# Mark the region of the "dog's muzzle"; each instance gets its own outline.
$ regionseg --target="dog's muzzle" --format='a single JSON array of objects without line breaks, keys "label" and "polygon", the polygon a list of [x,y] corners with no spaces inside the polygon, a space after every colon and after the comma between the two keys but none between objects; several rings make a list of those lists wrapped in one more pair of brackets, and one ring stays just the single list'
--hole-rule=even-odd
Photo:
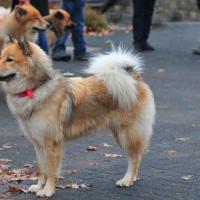
[{"label": "dog's muzzle", "polygon": [[32,30],[35,31],[41,32],[39,31],[44,31],[48,28],[49,24],[47,24],[45,25],[40,27],[38,26],[34,26],[33,25]]},{"label": "dog's muzzle", "polygon": [[12,78],[13,80],[16,75],[16,73],[12,73],[10,74],[5,76],[1,76],[0,74],[0,81],[3,81],[8,82],[12,80]]}]

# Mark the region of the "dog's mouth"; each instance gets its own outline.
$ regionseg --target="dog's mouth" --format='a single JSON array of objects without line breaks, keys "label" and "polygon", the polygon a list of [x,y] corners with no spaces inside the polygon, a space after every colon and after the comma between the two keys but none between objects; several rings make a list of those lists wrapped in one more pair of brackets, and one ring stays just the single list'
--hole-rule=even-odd
[{"label": "dog's mouth", "polygon": [[47,28],[47,26],[42,27],[34,26],[33,25],[32,30],[36,32],[45,31]]},{"label": "dog's mouth", "polygon": [[3,81],[8,82],[12,80],[13,80],[16,75],[16,73],[12,73],[10,74],[5,76],[1,76],[0,74],[0,81]]}]

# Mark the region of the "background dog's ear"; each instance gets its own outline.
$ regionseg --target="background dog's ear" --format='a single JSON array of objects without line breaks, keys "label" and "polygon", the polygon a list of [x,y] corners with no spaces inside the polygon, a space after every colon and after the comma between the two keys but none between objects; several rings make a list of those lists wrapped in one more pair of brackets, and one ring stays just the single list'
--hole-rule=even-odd
[{"label": "background dog's ear", "polygon": [[30,56],[31,54],[31,49],[29,44],[24,37],[21,37],[18,41],[19,48],[21,49],[24,55]]},{"label": "background dog's ear", "polygon": [[64,19],[64,17],[63,13],[62,13],[59,11],[57,11],[54,16],[55,16],[55,18],[60,20]]},{"label": "background dog's ear", "polygon": [[17,18],[18,19],[22,16],[27,14],[27,11],[21,7],[17,5],[16,5],[14,10]]}]

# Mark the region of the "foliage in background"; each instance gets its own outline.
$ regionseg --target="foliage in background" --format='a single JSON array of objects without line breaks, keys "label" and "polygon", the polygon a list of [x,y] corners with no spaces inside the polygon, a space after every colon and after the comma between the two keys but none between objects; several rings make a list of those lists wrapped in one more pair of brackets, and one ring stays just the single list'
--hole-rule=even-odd
[{"label": "foliage in background", "polygon": [[108,22],[105,16],[101,14],[97,11],[92,9],[89,7],[87,7],[85,13],[85,18],[86,32],[94,32],[99,33],[106,29],[108,29]]},{"label": "foliage in background", "polygon": [[6,7],[10,7],[11,5],[11,0],[1,0],[0,2],[0,6]]}]

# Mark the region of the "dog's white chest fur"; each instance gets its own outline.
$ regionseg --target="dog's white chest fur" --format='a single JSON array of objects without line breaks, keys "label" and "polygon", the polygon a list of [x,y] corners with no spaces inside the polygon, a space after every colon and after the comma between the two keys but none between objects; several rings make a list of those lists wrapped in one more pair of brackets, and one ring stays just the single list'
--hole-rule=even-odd
[{"label": "dog's white chest fur", "polygon": [[30,119],[26,120],[19,120],[21,127],[26,135],[29,136],[27,137],[36,141],[41,142],[43,137],[43,134],[45,134],[47,128],[47,124],[45,120],[37,115],[33,115]]}]

